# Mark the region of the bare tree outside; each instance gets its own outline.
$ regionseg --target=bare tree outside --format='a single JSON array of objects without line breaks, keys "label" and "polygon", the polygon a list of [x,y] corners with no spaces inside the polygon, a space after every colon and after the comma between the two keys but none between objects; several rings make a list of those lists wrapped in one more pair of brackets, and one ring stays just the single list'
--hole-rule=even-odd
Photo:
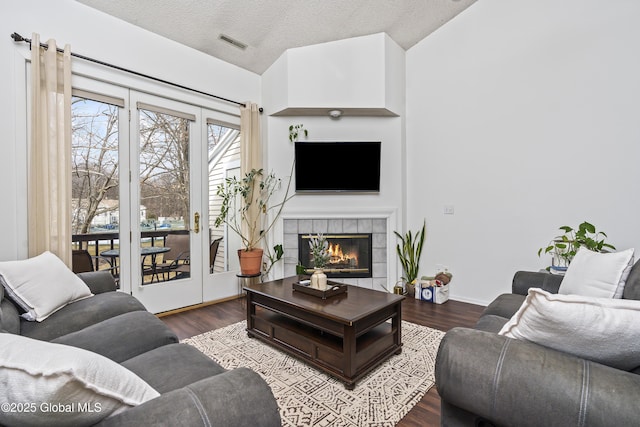
[{"label": "bare tree outside", "polygon": [[[119,132],[123,124],[118,122],[121,107],[75,96],[72,101],[72,217],[73,234],[118,233],[120,228],[120,168],[128,169],[128,165],[119,165]],[[137,152],[138,159],[139,205],[130,207],[139,217],[142,231],[155,229],[184,230],[189,228],[191,212],[189,187],[190,183],[190,120],[169,114],[141,108],[138,112],[138,136],[130,141],[139,147],[135,150],[123,149],[132,153]],[[238,161],[240,157],[239,136],[240,130],[223,124],[209,123],[207,127],[208,163],[208,187],[213,190],[225,179],[225,165]],[[227,252],[234,253],[234,246],[225,240],[216,251],[215,266],[210,266],[210,271],[218,272],[234,266],[226,264]],[[220,201],[213,191],[209,191],[209,217],[215,218],[220,208]],[[210,242],[225,236],[223,227],[216,228],[212,223],[207,225]],[[102,240],[94,255],[108,248]],[[129,132],[128,122],[122,131]],[[148,245],[147,241],[143,239],[139,244]],[[129,211],[121,215],[131,215]]]},{"label": "bare tree outside", "polygon": [[[119,228],[119,209],[118,106],[74,96],[72,104],[72,174],[73,234],[83,234]],[[140,109],[140,181],[141,203],[146,209],[146,219],[170,218],[182,220],[183,225],[189,217],[189,122],[185,119]],[[178,225],[173,228],[184,228]]]},{"label": "bare tree outside", "polygon": [[141,202],[147,209],[147,219],[171,218],[177,221],[172,224],[172,228],[187,228],[190,209],[189,178],[190,174],[189,165],[189,120],[161,113],[145,110],[140,110],[140,182]]},{"label": "bare tree outside", "polygon": [[[73,96],[72,105],[72,217],[73,234],[78,235],[108,233],[120,233],[120,181],[121,167],[128,171],[128,165],[120,164],[119,150],[128,151],[138,159],[138,172],[132,170],[134,183],[138,173],[139,205],[131,205],[132,212],[121,212],[127,216],[133,213],[138,216],[142,231],[167,229],[172,230],[189,230],[192,211],[190,204],[190,120],[164,112],[153,111],[153,107],[138,110],[138,135],[130,140],[138,148],[120,147],[119,131],[129,132],[129,124],[119,123],[120,107],[103,102]],[[240,159],[239,137],[240,130],[223,124],[208,123],[207,127],[208,163],[208,186],[215,189],[225,176],[225,166]],[[218,272],[227,269],[226,252],[234,250],[225,240],[216,251],[215,266],[210,266],[210,271]],[[220,208],[220,200],[210,190],[209,195],[209,216],[215,217]],[[205,224],[210,242],[224,236],[224,229]],[[109,247],[103,240],[115,239],[111,237],[95,237],[101,239],[95,250],[95,256]],[[90,247],[94,241],[79,238],[78,242],[87,242]],[[143,238],[139,244],[146,246],[149,242]],[[162,239],[155,239],[160,244],[164,244]],[[115,236],[116,248],[120,244]]]},{"label": "bare tree outside", "polygon": [[[97,101],[74,97],[72,101],[72,212],[72,232],[77,235],[91,232],[91,225],[96,217],[105,214],[118,210],[118,107]],[[105,203],[106,200],[112,200],[112,203]]]}]

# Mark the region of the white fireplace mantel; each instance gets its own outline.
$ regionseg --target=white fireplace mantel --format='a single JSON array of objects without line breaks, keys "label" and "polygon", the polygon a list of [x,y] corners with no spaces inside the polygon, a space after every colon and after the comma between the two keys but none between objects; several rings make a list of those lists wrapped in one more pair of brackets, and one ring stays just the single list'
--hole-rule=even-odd
[{"label": "white fireplace mantel", "polygon": [[[396,280],[398,268],[395,253],[395,236],[392,231],[398,229],[398,208],[351,208],[347,211],[333,207],[319,208],[315,207],[308,209],[293,209],[282,213],[278,230],[274,230],[274,235],[279,236],[276,240],[282,242],[285,250],[283,270],[283,276],[295,275],[295,266],[297,262],[297,235],[301,234],[336,231],[331,227],[372,227],[376,230],[366,229],[359,229],[358,232],[373,232],[378,235],[376,240],[385,242],[377,248],[377,262],[373,265],[377,272],[373,278],[361,279],[349,279],[345,281],[350,284],[381,290],[385,287],[391,289]],[[356,231],[350,228],[351,232]]]}]

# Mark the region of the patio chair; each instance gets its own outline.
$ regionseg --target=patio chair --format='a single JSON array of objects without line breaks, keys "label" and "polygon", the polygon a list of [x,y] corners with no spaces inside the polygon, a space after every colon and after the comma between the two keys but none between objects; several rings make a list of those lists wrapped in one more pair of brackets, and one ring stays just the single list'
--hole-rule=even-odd
[{"label": "patio chair", "polygon": [[214,273],[214,266],[218,250],[220,243],[223,239],[221,236],[220,238],[213,240],[210,245],[209,260],[210,269],[210,273]]},{"label": "patio chair", "polygon": [[[161,274],[164,280],[168,280],[182,276],[190,270],[190,238],[189,234],[168,234],[165,241],[165,246],[171,249],[163,255],[163,262],[156,264],[154,273]],[[175,274],[171,278],[171,273]]]},{"label": "patio chair", "polygon": [[[110,271],[114,277],[118,286],[119,282],[118,266],[114,266],[108,258],[100,256],[92,256],[86,249],[79,249],[77,250],[72,250],[72,270],[74,273],[91,272],[101,270]],[[107,264],[108,268],[100,268],[100,262]]]},{"label": "patio chair", "polygon": [[[210,246],[209,257],[210,273],[214,273],[214,266],[219,246],[223,238],[221,237],[211,242]],[[185,263],[176,267],[173,271],[177,274],[175,278],[184,278],[189,277],[190,273],[191,266],[189,263]]]}]

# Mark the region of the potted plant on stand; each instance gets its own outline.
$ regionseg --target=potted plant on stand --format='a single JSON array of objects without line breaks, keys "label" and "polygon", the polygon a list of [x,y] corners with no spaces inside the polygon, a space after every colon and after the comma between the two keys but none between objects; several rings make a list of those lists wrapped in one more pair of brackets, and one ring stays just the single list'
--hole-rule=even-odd
[{"label": "potted plant on stand", "polygon": [[272,203],[271,199],[281,186],[281,180],[275,177],[273,173],[265,174],[263,169],[253,169],[240,179],[233,177],[227,178],[224,183],[219,185],[216,194],[222,198],[221,208],[214,225],[218,228],[222,223],[226,223],[228,227],[240,236],[243,248],[238,250],[238,254],[240,261],[241,275],[256,275],[260,273],[262,262],[263,250],[257,246],[265,238],[277,220],[285,204],[294,195],[289,195],[291,179],[288,181],[283,198],[280,202]]},{"label": "potted plant on stand", "polygon": [[405,283],[405,293],[412,298],[415,294],[415,287],[418,275],[419,263],[425,238],[425,229],[426,225],[424,222],[422,229],[414,235],[410,230],[403,236],[394,230],[395,235],[401,240],[401,244],[397,244],[396,250],[403,269],[404,275],[402,279]]},{"label": "potted plant on stand", "polygon": [[569,226],[563,226],[558,228],[564,232],[564,234],[557,236],[549,242],[548,246],[539,248],[538,253],[539,257],[543,254],[552,254],[552,264],[548,269],[551,273],[563,274],[580,247],[584,247],[595,252],[604,252],[610,249],[615,250],[614,246],[606,242],[607,234],[601,231],[597,231],[595,226],[585,220],[575,229]]}]

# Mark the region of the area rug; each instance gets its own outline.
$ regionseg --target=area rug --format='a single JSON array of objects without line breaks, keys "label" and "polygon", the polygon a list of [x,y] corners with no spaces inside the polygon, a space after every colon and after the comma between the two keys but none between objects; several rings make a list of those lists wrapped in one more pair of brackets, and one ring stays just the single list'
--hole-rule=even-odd
[{"label": "area rug", "polygon": [[248,338],[244,321],[187,339],[183,342],[194,346],[227,369],[248,367],[259,373],[270,386],[278,403],[283,426],[293,427],[308,426],[393,426],[398,423],[434,384],[434,369],[436,353],[444,332],[404,321],[402,323],[402,354],[394,356],[357,382],[354,391],[346,390],[342,383],[303,362],[256,339]]}]

